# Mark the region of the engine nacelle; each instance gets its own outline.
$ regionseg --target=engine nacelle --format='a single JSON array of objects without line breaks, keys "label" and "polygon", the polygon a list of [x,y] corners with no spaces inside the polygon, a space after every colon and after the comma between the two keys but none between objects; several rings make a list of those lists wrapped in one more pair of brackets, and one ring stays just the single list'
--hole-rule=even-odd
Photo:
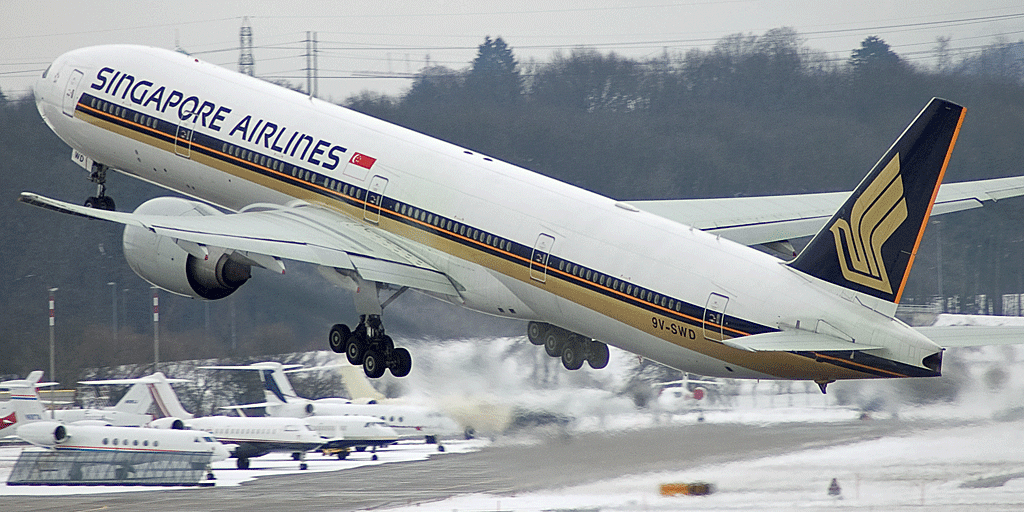
[{"label": "engine nacelle", "polygon": [[17,429],[17,435],[25,441],[38,446],[54,446],[66,442],[71,436],[66,426],[57,422],[47,421],[38,421],[23,425]]},{"label": "engine nacelle", "polygon": [[[171,238],[159,235],[140,226],[125,226],[123,237],[123,245],[125,257],[133,271],[148,282],[173,293],[194,298],[213,300],[227,297],[251,277],[251,266],[236,260],[222,250],[210,248],[208,257],[201,258],[189,253]],[[135,214],[171,216],[210,216],[224,214],[206,204],[174,197],[160,197],[145,202],[135,210]]]},{"label": "engine nacelle", "polygon": [[159,429],[182,430],[186,429],[184,423],[181,419],[169,417],[155,419],[149,423],[147,427]]}]

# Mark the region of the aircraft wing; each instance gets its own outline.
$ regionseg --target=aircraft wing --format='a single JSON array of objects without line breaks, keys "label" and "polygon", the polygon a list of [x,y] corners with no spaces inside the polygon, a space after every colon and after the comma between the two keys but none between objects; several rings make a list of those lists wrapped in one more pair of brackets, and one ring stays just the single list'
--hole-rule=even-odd
[{"label": "aircraft wing", "polygon": [[[832,216],[849,196],[849,192],[749,197],[650,201],[631,201],[627,203],[639,209],[751,246],[815,235]],[[946,184],[942,184],[931,215],[938,215],[980,207],[986,202],[1024,195],[1024,176]]]},{"label": "aircraft wing", "polygon": [[267,205],[229,214],[198,216],[172,216],[148,215],[100,210],[72,204],[23,191],[18,201],[64,213],[139,227],[173,239],[187,250],[195,244],[235,251],[267,268],[278,268],[264,263],[274,258],[294,260],[323,266],[356,271],[363,279],[455,296],[460,294],[447,276],[378,231],[334,211],[307,204],[286,207]]}]

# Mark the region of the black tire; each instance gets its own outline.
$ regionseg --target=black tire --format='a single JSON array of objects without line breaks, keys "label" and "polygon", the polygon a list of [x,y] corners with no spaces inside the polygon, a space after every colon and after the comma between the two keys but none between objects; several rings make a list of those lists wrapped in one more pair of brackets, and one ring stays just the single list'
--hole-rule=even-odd
[{"label": "black tire", "polygon": [[365,349],[365,345],[359,336],[352,335],[349,336],[345,346],[346,355],[349,362],[354,365],[362,365]]},{"label": "black tire", "polygon": [[382,353],[386,355],[393,352],[395,349],[393,340],[390,336],[384,335],[381,342],[381,349]]},{"label": "black tire", "polygon": [[412,366],[412,360],[411,355],[406,348],[395,348],[393,353],[394,361],[394,365],[390,368],[391,372],[394,377],[405,377],[410,373]]},{"label": "black tire", "polygon": [[110,211],[115,211],[115,205],[114,201],[110,196],[104,196],[99,198],[99,208],[103,210]]},{"label": "black tire", "polygon": [[248,458],[238,458],[236,462],[236,468],[244,470],[249,468],[250,463]]},{"label": "black tire", "polygon": [[364,372],[368,378],[372,378],[375,379],[383,376],[386,369],[386,364],[380,352],[374,349],[366,350],[363,360],[363,364]]},{"label": "black tire", "polygon": [[571,339],[564,345],[561,358],[564,367],[568,370],[572,371],[579,370],[582,366],[585,359],[584,348],[583,342],[577,339]]},{"label": "black tire", "polygon": [[336,324],[330,329],[329,340],[329,346],[332,351],[336,353],[341,353],[346,350],[346,345],[351,333],[347,325],[341,324]]},{"label": "black tire", "polygon": [[308,469],[308,464],[304,462],[302,463],[300,463],[299,468],[300,470],[304,470],[303,471]]},{"label": "black tire", "polygon": [[343,460],[346,459],[349,453],[350,452],[344,451],[342,451],[337,453],[337,457],[339,460]]},{"label": "black tire", "polygon": [[565,341],[555,329],[550,329],[544,338],[544,347],[547,354],[552,357],[560,357],[562,353]]},{"label": "black tire", "polygon": [[527,335],[530,342],[535,345],[543,345],[547,328],[545,324],[530,321],[527,330]]},{"label": "black tire", "polygon": [[594,369],[602,369],[606,367],[609,361],[610,356],[608,347],[605,343],[598,341],[590,341],[589,354],[587,358],[588,364]]},{"label": "black tire", "polygon": [[89,197],[85,200],[84,205],[85,207],[97,209],[101,209],[101,203],[100,198],[96,197]]}]

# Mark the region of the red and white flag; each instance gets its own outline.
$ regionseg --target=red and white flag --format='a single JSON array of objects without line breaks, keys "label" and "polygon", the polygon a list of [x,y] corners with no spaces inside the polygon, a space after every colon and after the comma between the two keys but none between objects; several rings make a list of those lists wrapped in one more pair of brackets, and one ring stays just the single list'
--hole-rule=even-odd
[{"label": "red and white flag", "polygon": [[350,163],[366,169],[370,169],[376,161],[375,158],[356,152],[358,153],[354,153],[350,160]]}]

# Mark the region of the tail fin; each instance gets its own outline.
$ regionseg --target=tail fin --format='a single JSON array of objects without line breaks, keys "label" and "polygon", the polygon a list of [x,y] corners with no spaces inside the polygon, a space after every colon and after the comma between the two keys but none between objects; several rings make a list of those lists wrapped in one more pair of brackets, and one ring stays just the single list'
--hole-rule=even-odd
[{"label": "tail fin", "polygon": [[343,382],[352,400],[382,401],[387,398],[378,391],[369,383],[360,367],[351,365],[341,365],[337,368],[341,374]]},{"label": "tail fin", "polygon": [[278,364],[274,367],[269,369],[264,369],[260,371],[260,376],[264,386],[265,399],[268,404],[281,404],[296,400],[298,396],[284,372],[282,365]]},{"label": "tail fin", "polygon": [[121,398],[113,407],[114,410],[127,413],[144,414],[148,411],[154,400],[153,395],[151,394],[147,384],[141,382],[132,385]]},{"label": "tail fin", "polygon": [[170,384],[170,382],[162,372],[157,372],[149,377],[154,381],[145,385],[150,393],[159,413],[163,417],[172,417],[180,419],[192,419],[194,415],[186,411],[181,404],[176,394]]},{"label": "tail fin", "polygon": [[46,419],[46,415],[44,407],[38,396],[37,386],[44,372],[36,370],[30,373],[26,379],[0,382],[0,388],[10,389],[11,398],[9,407],[3,411],[3,417],[0,417],[0,435],[6,435],[6,430],[24,423]]},{"label": "tail fin", "polygon": [[962,106],[934,97],[866,176],[842,207],[789,265],[793,268],[831,283],[894,303],[899,302],[966,111]]}]

